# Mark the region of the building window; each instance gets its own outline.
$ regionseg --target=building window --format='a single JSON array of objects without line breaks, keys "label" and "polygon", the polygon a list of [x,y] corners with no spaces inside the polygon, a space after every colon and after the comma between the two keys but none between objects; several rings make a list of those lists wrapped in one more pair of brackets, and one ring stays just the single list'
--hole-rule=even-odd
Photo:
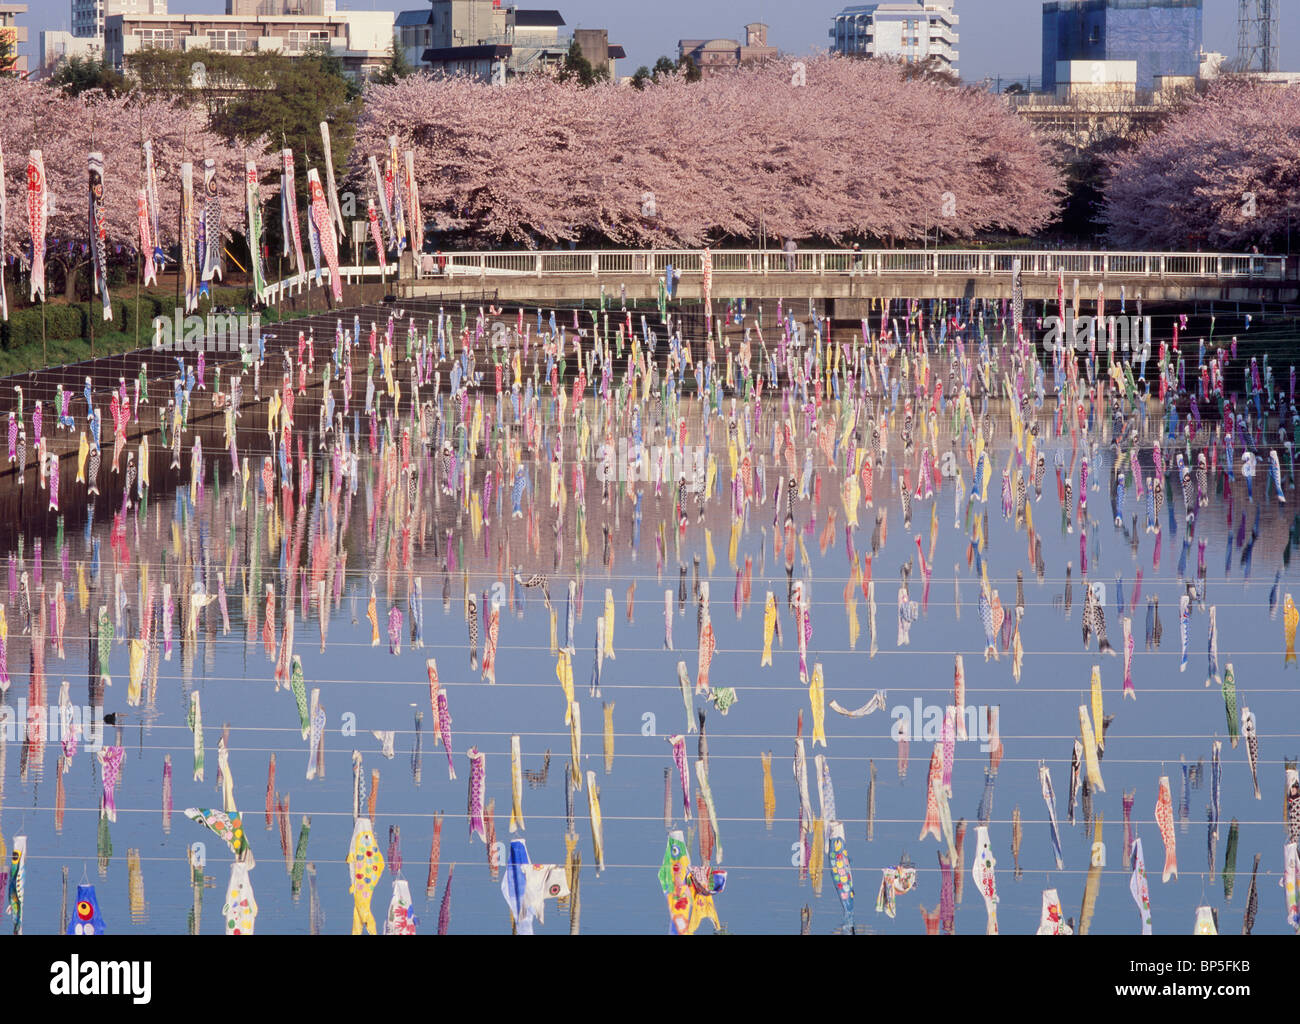
[{"label": "building window", "polygon": [[330,39],[329,33],[325,31],[289,31],[287,35],[287,48],[292,52],[301,52],[313,48],[328,47]]},{"label": "building window", "polygon": [[173,29],[137,29],[134,34],[138,41],[141,49],[175,49],[175,34]]},{"label": "building window", "polygon": [[208,30],[207,34],[209,50],[240,51],[248,49],[247,31],[242,29],[231,29],[229,30]]}]

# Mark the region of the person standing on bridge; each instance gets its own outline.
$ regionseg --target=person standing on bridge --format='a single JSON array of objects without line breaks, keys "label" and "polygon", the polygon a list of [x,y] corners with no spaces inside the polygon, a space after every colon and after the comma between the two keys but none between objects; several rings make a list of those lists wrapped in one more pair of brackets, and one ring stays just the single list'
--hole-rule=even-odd
[{"label": "person standing on bridge", "polygon": [[784,246],[786,254],[786,264],[787,272],[794,273],[796,265],[796,257],[797,245],[793,238],[787,238]]},{"label": "person standing on bridge", "polygon": [[863,257],[860,244],[855,242],[852,248],[852,264],[849,277],[864,276],[863,263]]}]

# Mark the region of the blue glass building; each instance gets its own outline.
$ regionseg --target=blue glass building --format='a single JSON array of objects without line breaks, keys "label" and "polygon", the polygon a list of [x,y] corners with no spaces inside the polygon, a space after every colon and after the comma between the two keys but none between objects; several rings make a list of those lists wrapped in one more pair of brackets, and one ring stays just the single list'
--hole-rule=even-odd
[{"label": "blue glass building", "polygon": [[1202,0],[1050,0],[1043,4],[1042,57],[1042,89],[1048,93],[1056,89],[1056,62],[1071,60],[1137,60],[1137,89],[1152,89],[1155,75],[1197,75],[1202,43]]}]

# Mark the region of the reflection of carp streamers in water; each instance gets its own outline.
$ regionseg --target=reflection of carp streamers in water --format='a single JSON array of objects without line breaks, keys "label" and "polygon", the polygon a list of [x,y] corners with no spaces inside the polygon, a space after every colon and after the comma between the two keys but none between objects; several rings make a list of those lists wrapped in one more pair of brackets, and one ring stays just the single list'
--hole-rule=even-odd
[{"label": "reflection of carp streamers in water", "polygon": [[[1089,393],[1083,376],[1065,357],[1037,366],[1027,348],[997,341],[1001,323],[979,323],[981,302],[964,300],[945,309],[915,303],[894,328],[909,344],[870,334],[855,350],[822,330],[822,361],[814,390],[811,368],[818,355],[757,359],[767,386],[790,389],[760,405],[739,395],[729,419],[726,406],[734,391],[748,384],[742,363],[734,363],[730,375],[723,373],[730,323],[720,341],[716,339],[718,363],[696,352],[695,362],[702,367],[701,398],[680,390],[681,374],[652,359],[649,325],[637,336],[624,329],[623,342],[638,349],[628,356],[629,379],[604,364],[614,334],[602,332],[598,316],[572,344],[545,330],[545,310],[529,343],[539,361],[535,379],[529,379],[527,355],[508,330],[491,350],[501,357],[488,361],[482,387],[475,379],[496,315],[469,311],[458,330],[453,312],[435,332],[427,304],[393,317],[386,331],[382,313],[374,330],[373,366],[366,371],[360,319],[349,333],[346,321],[352,317],[326,318],[303,327],[302,353],[268,343],[266,357],[246,360],[256,382],[263,362],[279,390],[269,424],[264,407],[253,407],[256,429],[233,432],[241,411],[232,389],[212,407],[213,392],[201,388],[195,368],[181,367],[180,385],[169,408],[163,395],[163,408],[135,405],[133,415],[142,432],[152,431],[152,418],[164,415],[171,435],[155,446],[154,461],[165,467],[169,447],[195,452],[171,477],[177,510],[170,507],[171,494],[153,496],[153,508],[139,507],[134,496],[122,506],[116,489],[109,495],[112,516],[60,539],[58,555],[14,556],[14,581],[7,613],[24,629],[44,638],[37,609],[52,616],[50,634],[56,655],[62,635],[66,646],[87,638],[96,692],[113,659],[130,668],[129,706],[156,700],[165,727],[169,703],[183,680],[187,698],[202,689],[193,679],[197,652],[202,651],[199,679],[241,678],[242,669],[231,659],[247,635],[258,653],[267,626],[277,682],[289,684],[294,706],[276,703],[264,725],[273,739],[271,753],[282,751],[286,728],[298,728],[308,746],[308,776],[315,780],[323,761],[327,725],[317,692],[303,681],[303,667],[292,646],[298,628],[316,611],[323,650],[333,640],[329,663],[310,666],[322,689],[365,686],[366,732],[375,733],[388,752],[404,733],[394,715],[409,715],[402,683],[424,687],[417,674],[420,663],[401,650],[401,634],[409,615],[412,644],[454,645],[453,597],[463,598],[472,674],[439,685],[435,670],[427,668],[436,741],[449,755],[449,775],[455,776],[448,696],[452,689],[473,688],[478,672],[478,630],[484,631],[482,679],[500,677],[506,688],[461,697],[475,753],[494,749],[489,735],[511,738],[510,789],[515,828],[522,828],[521,786],[547,784],[547,745],[543,738],[561,724],[548,671],[533,677],[517,673],[545,648],[555,664],[567,714],[572,759],[562,762],[567,790],[587,784],[595,853],[599,865],[605,846],[596,833],[601,802],[611,813],[612,828],[629,813],[626,788],[596,794],[581,760],[580,713],[575,714],[572,669],[580,632],[584,643],[594,643],[594,683],[598,685],[604,656],[613,654],[613,627],[616,626],[608,592],[625,586],[628,636],[623,637],[624,656],[643,658],[642,670],[617,686],[672,686],[671,667],[679,655],[663,655],[657,671],[651,662],[660,647],[658,614],[637,624],[631,616],[636,584],[667,566],[662,646],[671,650],[674,590],[684,619],[688,600],[696,604],[697,666],[694,676],[682,665],[678,682],[688,727],[673,738],[684,815],[699,814],[702,851],[720,857],[719,819],[716,817],[734,801],[737,784],[724,768],[764,747],[773,726],[763,702],[790,707],[790,678],[798,664],[802,671],[795,707],[806,689],[812,716],[801,744],[824,742],[824,705],[830,696],[845,696],[844,705],[829,701],[845,730],[872,724],[862,719],[886,708],[886,693],[840,675],[826,656],[843,647],[844,635],[828,620],[815,647],[810,636],[811,615],[845,615],[850,648],[854,647],[854,622],[860,613],[870,631],[869,651],[879,648],[872,562],[883,554],[887,568],[908,560],[909,569],[898,573],[898,630],[901,644],[917,632],[910,647],[886,645],[887,657],[934,646],[933,637],[952,632],[962,585],[974,585],[986,655],[1010,651],[1013,680],[1035,687],[1039,697],[1028,725],[1015,729],[1018,737],[1079,734],[1078,786],[1071,785],[1069,806],[1060,810],[1085,823],[1104,808],[1098,757],[1107,737],[1112,741],[1111,790],[1132,772],[1121,745],[1125,734],[1156,742],[1166,734],[1188,732],[1166,714],[1169,689],[1160,680],[1173,671],[1173,655],[1143,661],[1144,702],[1121,703],[1117,737],[1108,737],[1098,684],[1094,683],[1092,700],[1078,693],[1064,706],[1043,686],[1042,666],[1049,675],[1080,679],[1097,655],[1071,667],[1068,638],[1076,566],[1085,590],[1079,596],[1086,647],[1108,650],[1105,590],[1095,582],[1103,570],[1116,577],[1113,607],[1123,636],[1123,696],[1133,695],[1133,658],[1140,587],[1147,595],[1146,648],[1159,655],[1158,595],[1185,597],[1189,620],[1193,601],[1206,611],[1206,561],[1259,541],[1259,553],[1293,525],[1272,504],[1257,527],[1244,520],[1237,511],[1226,536],[1221,511],[1198,517],[1186,544],[1182,568],[1190,591],[1175,579],[1173,558],[1161,577],[1160,546],[1164,486],[1158,464],[1153,472],[1152,435],[1166,426],[1153,404],[1144,417],[1140,383],[1135,392],[1104,363],[1092,369],[1103,386]],[[963,822],[955,821],[945,783],[960,771],[957,738],[976,739],[972,725],[988,719],[988,758],[978,827],[994,827],[993,790],[1002,757],[995,708],[968,708],[962,660],[978,634],[947,645],[955,652],[951,712],[945,701],[930,725],[922,719],[896,737],[900,785],[905,784],[909,744],[939,741],[939,788],[924,773],[910,780],[910,823],[876,818],[877,789],[873,761],[868,774],[839,779],[846,808],[860,801],[866,788],[868,841],[897,842],[901,828],[931,825],[947,865],[941,878],[939,910],[933,913],[934,928],[950,927],[960,893]],[[828,786],[825,761],[818,761],[814,779],[821,799],[819,814],[809,799],[807,754],[795,760],[797,808],[786,817],[798,822],[798,863],[815,881],[826,865],[827,846],[838,893],[852,892],[847,849]],[[1075,487],[1104,503],[1108,496],[1116,513],[1138,513],[1131,532],[1126,521],[1112,543],[1132,547],[1138,537],[1141,508],[1125,509],[1119,479],[1128,498],[1147,505],[1148,529],[1156,533],[1154,558],[1146,576],[1127,593],[1121,577],[1133,578],[1135,570],[1121,570],[1124,551],[1110,547],[1111,526],[1088,517],[1082,500],[1075,512]],[[1219,675],[1217,626],[1221,623],[1226,635],[1264,607],[1264,592],[1251,590],[1236,602],[1217,601],[1207,637],[1207,679],[1221,683],[1231,738],[1237,739],[1243,723],[1230,665]],[[643,428],[644,451],[628,455],[658,473],[645,478],[611,479],[606,492],[593,492],[594,505],[584,502],[598,447]],[[1221,499],[1211,488],[1218,482],[1217,463],[1228,464],[1226,451],[1215,453],[1209,435],[1179,434],[1169,459],[1181,451],[1195,485],[1193,508],[1231,500],[1231,485]],[[726,535],[725,555],[734,576],[733,609],[737,613],[737,629],[720,636],[718,621],[710,620],[706,590],[728,574],[715,569],[714,542]],[[907,518],[912,504],[934,499],[928,552],[921,531],[910,531],[889,549],[886,522],[893,489]],[[1268,609],[1283,606],[1286,662],[1295,661],[1293,603],[1284,601],[1285,550],[1268,548],[1267,557],[1278,562]],[[446,617],[424,640],[420,581],[430,571],[441,574]],[[784,669],[776,665],[774,642],[782,636],[777,587],[783,561],[792,571],[785,583],[799,657],[787,650]],[[751,671],[775,668],[753,720],[735,703],[736,689],[762,685],[735,668],[749,664]],[[236,590],[237,644],[216,643],[215,614],[204,617],[199,604],[215,593],[222,612],[221,635],[229,639],[228,576]],[[78,423],[34,442],[45,444],[43,466],[51,464],[50,456],[71,455],[79,441]],[[475,800],[475,769],[471,768],[469,805],[481,821],[481,836],[490,844],[493,836],[492,796],[481,788]],[[1275,722],[1274,698],[1267,689],[1253,696],[1247,755],[1258,771],[1254,713]],[[246,728],[248,719],[227,710],[235,696],[209,690],[209,713],[231,722],[231,735]],[[72,507],[67,482],[60,496],[70,525],[83,526],[89,489],[85,480],[70,486],[81,508]],[[1011,843],[1018,870],[1040,868],[1048,850],[1031,851],[1022,863],[1020,813],[1013,814]],[[397,666],[396,674],[379,672],[380,662],[364,661],[368,638],[379,643],[381,617],[393,656],[382,663]],[[271,792],[272,826],[279,826],[285,855],[294,853],[287,838],[288,793]],[[1008,522],[991,515],[984,500],[991,477],[1003,475]],[[1047,451],[1058,468],[1057,508],[1040,512]],[[770,756],[761,758],[765,824],[773,825],[777,814]],[[567,580],[567,602],[562,622],[547,600],[547,573]],[[920,350],[921,321],[931,319],[947,335],[937,356]],[[50,588],[78,585],[67,633],[59,620],[59,596],[50,603]],[[742,627],[754,571],[764,598],[761,620]],[[585,576],[590,568],[583,537],[606,542],[590,561],[607,570],[607,584],[595,584]],[[951,532],[938,530],[937,506],[952,487],[957,526]],[[178,610],[180,657],[173,666],[156,656],[165,636],[170,641]],[[314,342],[334,336],[323,377],[312,368]],[[1184,775],[1181,821],[1186,820],[1197,778],[1195,764]],[[612,700],[604,709],[606,771],[613,766]],[[582,591],[589,582],[599,586],[595,615],[582,618]],[[245,464],[256,473],[259,458],[271,451],[266,481],[234,475]],[[570,821],[571,842],[565,843],[567,876],[577,864],[577,822]],[[683,748],[690,731],[700,733],[699,757],[691,770]],[[118,415],[109,420],[115,437],[124,418],[130,422],[124,391],[116,392]],[[655,735],[655,721],[634,713],[628,731]],[[113,378],[97,384],[91,394],[101,408],[109,404]],[[946,600],[946,574],[934,578],[933,565],[953,564],[951,604]],[[743,865],[745,836],[732,834],[728,852]],[[1019,790],[1005,800],[1024,806],[1023,784],[1006,776],[1002,786]],[[34,501],[21,508],[45,516],[45,500],[36,501],[38,478],[28,487]],[[706,700],[720,713],[706,731],[698,724]],[[176,375],[176,368],[150,366],[144,376],[159,381]],[[874,522],[861,520],[862,535],[852,521],[860,514],[860,501],[877,511]],[[358,797],[358,809],[367,811],[376,791],[373,778]],[[194,699],[196,766],[201,763],[202,727]],[[547,474],[555,466],[557,507],[546,501]],[[441,391],[442,379],[456,366],[457,390],[454,396]],[[520,620],[500,639],[500,608]],[[497,724],[485,717],[493,692],[502,698]],[[936,603],[909,587],[940,583]],[[125,600],[133,591],[132,562],[140,566],[140,600]],[[1070,533],[1090,535],[1075,562]],[[1064,620],[1040,614],[1048,601],[1066,610]],[[658,503],[646,494],[653,480],[669,489]],[[837,531],[844,522],[844,562],[836,564]],[[1034,571],[1043,586],[1038,594],[1023,582],[1027,571]],[[262,699],[258,691],[238,691],[250,710]],[[431,891],[436,886],[439,849],[431,848]],[[389,867],[395,868],[399,851],[391,825]],[[410,810],[408,792],[390,810],[399,816]],[[698,489],[690,481],[691,466],[698,464],[705,472]],[[51,398],[26,381],[30,402]],[[1016,526],[1030,530],[1023,546],[1010,537]],[[997,593],[1015,580],[1014,604]],[[834,689],[827,695],[822,663],[829,665]],[[1054,855],[1060,841],[1059,826],[1048,829]],[[674,360],[684,355],[687,342],[673,340]],[[29,572],[26,594],[17,587],[17,575]],[[142,452],[135,462],[141,480],[148,458]],[[368,377],[371,411],[361,414]],[[586,382],[574,388],[576,358]],[[541,601],[526,601],[528,589],[542,589]],[[706,745],[717,746],[720,761],[711,764]],[[19,426],[14,420],[14,461],[18,461]],[[87,435],[87,462],[93,420],[79,426]],[[0,668],[8,638],[0,627]],[[1196,541],[1196,573],[1191,575],[1191,542]],[[743,716],[739,733],[736,716],[721,717],[729,707]],[[235,761],[240,744],[221,746]],[[58,522],[49,516],[48,550]],[[341,396],[343,415],[326,409]],[[1240,466],[1241,433],[1232,422]],[[112,606],[101,629],[100,605]],[[436,348],[451,341],[449,361]],[[985,388],[1006,392],[1007,400],[995,399]],[[703,459],[693,455],[693,442],[702,442]],[[500,407],[491,394],[500,376]],[[399,351],[400,336],[407,335],[406,357]],[[75,806],[63,810],[72,822],[79,812]],[[321,929],[318,913],[311,914],[311,928]],[[874,504],[875,482],[886,488]],[[347,591],[354,624],[341,597]],[[129,771],[116,784],[124,794]],[[489,865],[504,859],[488,851]],[[1086,892],[1084,919],[1092,917]],[[1054,795],[1045,798],[1054,818]],[[667,714],[669,705],[645,710]],[[539,505],[533,492],[540,487],[544,497]],[[905,675],[914,663],[896,665]],[[679,563],[674,588],[672,559]],[[1112,495],[1099,494],[1109,480]],[[559,850],[543,859],[559,862]],[[290,772],[278,773],[283,788]],[[668,818],[676,813],[673,793]],[[889,386],[897,382],[898,403]],[[143,502],[147,490],[134,488]],[[62,748],[66,766],[72,752]],[[1200,485],[1202,465],[1208,485]]]}]

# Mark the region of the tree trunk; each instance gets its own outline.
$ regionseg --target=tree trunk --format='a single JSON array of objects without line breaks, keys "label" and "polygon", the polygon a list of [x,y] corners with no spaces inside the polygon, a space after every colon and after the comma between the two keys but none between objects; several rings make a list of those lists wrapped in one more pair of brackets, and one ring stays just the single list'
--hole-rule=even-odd
[{"label": "tree trunk", "polygon": [[90,264],[89,260],[77,261],[61,255],[49,257],[47,263],[47,292],[49,288],[49,266],[57,266],[64,272],[63,291],[63,297],[69,302],[74,304],[77,300],[77,291],[81,270]]}]

